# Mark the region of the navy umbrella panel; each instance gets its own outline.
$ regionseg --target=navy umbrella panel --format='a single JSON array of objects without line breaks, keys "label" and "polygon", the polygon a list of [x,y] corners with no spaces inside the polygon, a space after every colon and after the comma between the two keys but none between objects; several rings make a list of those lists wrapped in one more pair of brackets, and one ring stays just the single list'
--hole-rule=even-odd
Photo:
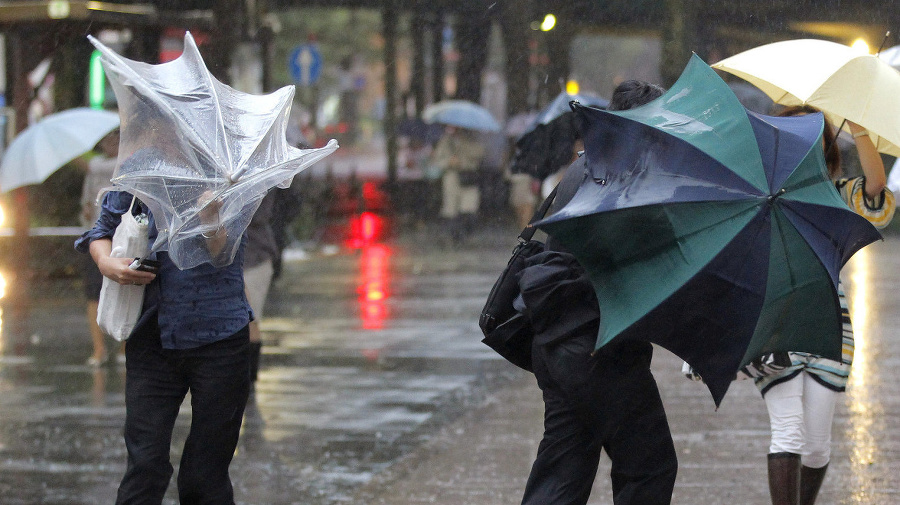
[{"label": "navy umbrella panel", "polygon": [[881,237],[869,223],[846,207],[826,174],[822,144],[823,117],[819,114],[788,118],[767,117],[747,111],[709,67],[696,57],[677,84],[658,100],[632,110],[615,112],[575,106],[585,123],[585,180],[569,203],[537,225],[560,240],[589,272],[603,313],[597,348],[615,339],[637,339],[655,342],[683,358],[702,376],[718,405],[740,366],[769,351],[806,351],[839,360],[841,356],[841,323],[836,284],[841,266],[861,247]]}]

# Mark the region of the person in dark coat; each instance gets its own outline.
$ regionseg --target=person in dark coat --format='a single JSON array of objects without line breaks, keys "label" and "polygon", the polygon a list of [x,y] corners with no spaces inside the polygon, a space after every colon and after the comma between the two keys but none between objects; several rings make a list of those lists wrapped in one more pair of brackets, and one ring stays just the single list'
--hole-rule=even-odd
[{"label": "person in dark coat", "polygon": [[[661,398],[650,368],[653,349],[651,343],[631,340],[614,341],[594,352],[601,315],[594,289],[581,265],[550,235],[545,252],[531,257],[519,278],[520,295],[513,304],[526,318],[534,334],[532,349],[532,367],[545,404],[544,434],[524,492],[523,505],[586,504],[595,479],[602,450],[611,458],[611,480],[615,505],[664,505],[670,503],[677,471],[677,458]],[[623,110],[644,104],[662,95],[663,88],[640,81],[626,81],[617,87],[609,106],[609,110]],[[567,168],[550,211],[555,212],[571,199],[583,179],[589,176],[583,155]]]}]

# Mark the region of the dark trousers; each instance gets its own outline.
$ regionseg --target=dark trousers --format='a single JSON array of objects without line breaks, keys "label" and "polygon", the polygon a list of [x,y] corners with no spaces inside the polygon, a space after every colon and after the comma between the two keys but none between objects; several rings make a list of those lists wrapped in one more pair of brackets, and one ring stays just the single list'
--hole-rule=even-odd
[{"label": "dark trousers", "polygon": [[591,356],[597,333],[586,333],[548,345],[534,344],[532,357],[535,375],[545,403],[545,432],[529,477],[522,503],[530,505],[562,505],[587,503],[603,449],[611,459],[611,479],[615,505],[666,505],[670,503],[677,470],[677,458],[658,389],[649,368],[652,349],[648,343],[627,343],[617,350],[609,349]]},{"label": "dark trousers", "polygon": [[238,440],[243,413],[249,394],[249,332],[247,327],[226,339],[197,348],[184,350],[168,350],[161,347],[158,327],[152,322],[133,332],[126,345],[126,412],[125,439],[128,456],[127,470],[119,486],[116,504],[148,504],[159,505],[162,501],[173,471],[169,456],[173,429],[181,405],[187,393],[191,393],[191,427],[182,451],[177,482],[180,504],[233,504],[233,490],[228,471]]}]

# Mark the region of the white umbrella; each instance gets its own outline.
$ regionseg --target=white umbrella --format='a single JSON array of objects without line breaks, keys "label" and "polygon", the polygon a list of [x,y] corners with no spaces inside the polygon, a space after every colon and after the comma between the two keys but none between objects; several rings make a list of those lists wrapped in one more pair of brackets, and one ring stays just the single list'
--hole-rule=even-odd
[{"label": "white umbrella", "polygon": [[104,136],[119,126],[119,116],[114,112],[84,108],[75,108],[46,116],[20,133],[11,143],[0,161],[0,190],[6,192],[19,187],[42,182],[59,168],[93,148]]},{"label": "white umbrella", "polygon": [[772,43],[748,50],[713,64],[713,68],[732,73],[758,87],[776,103],[787,106],[810,105],[819,109],[836,125],[841,125],[844,120],[852,121],[866,129],[879,152],[900,157],[900,73],[876,56],[858,52],[850,47],[829,41],[812,39],[799,39]]}]

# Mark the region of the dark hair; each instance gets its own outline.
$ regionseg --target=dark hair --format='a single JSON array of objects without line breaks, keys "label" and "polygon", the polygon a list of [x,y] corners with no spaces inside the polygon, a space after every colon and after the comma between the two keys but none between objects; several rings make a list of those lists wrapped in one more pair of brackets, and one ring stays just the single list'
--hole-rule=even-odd
[{"label": "dark hair", "polygon": [[665,93],[665,89],[660,86],[645,81],[635,80],[627,80],[618,85],[615,89],[607,109],[613,111],[627,110],[647,103],[657,98]]},{"label": "dark hair", "polygon": [[[837,133],[833,124],[826,118],[824,121],[823,137],[825,154],[825,160],[828,171],[829,177],[833,179],[837,178],[841,173],[841,156],[839,147],[837,145]],[[822,112],[816,108],[809,105],[801,105],[799,106],[788,106],[779,111],[776,115],[782,117],[796,116]]]}]

